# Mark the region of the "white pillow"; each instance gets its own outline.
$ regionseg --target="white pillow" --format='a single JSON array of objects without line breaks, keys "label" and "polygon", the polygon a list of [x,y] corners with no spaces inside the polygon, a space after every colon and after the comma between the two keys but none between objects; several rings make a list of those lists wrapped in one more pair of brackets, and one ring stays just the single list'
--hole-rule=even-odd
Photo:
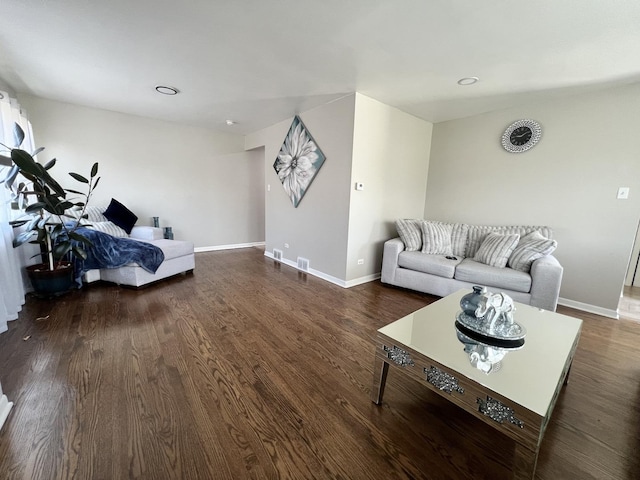
[{"label": "white pillow", "polygon": [[396,228],[399,235],[405,246],[405,251],[418,251],[422,246],[422,235],[420,227],[421,220],[407,219],[396,220]]},{"label": "white pillow", "polygon": [[104,222],[109,220],[103,215],[105,208],[103,207],[91,206],[87,206],[85,212],[86,218],[81,219],[80,216],[82,212],[82,208],[78,208],[76,207],[66,210],[65,214],[78,220],[81,225],[85,225],[96,222]]},{"label": "white pillow", "polygon": [[426,221],[421,222],[422,238],[422,253],[441,255],[452,255],[452,233],[453,225],[449,224],[437,223]]},{"label": "white pillow", "polygon": [[116,237],[126,238],[129,237],[125,230],[120,227],[109,221],[105,221],[101,222],[91,222],[87,227],[110,235]]},{"label": "white pillow", "polygon": [[557,242],[543,236],[540,232],[536,230],[522,238],[512,253],[508,260],[508,264],[512,269],[526,272],[530,271],[532,263],[539,258],[550,254],[557,248]]},{"label": "white pillow", "polygon": [[493,232],[487,235],[480,246],[473,259],[477,261],[494,267],[503,268],[506,266],[510,256],[516,247],[520,238],[520,234],[501,234]]}]

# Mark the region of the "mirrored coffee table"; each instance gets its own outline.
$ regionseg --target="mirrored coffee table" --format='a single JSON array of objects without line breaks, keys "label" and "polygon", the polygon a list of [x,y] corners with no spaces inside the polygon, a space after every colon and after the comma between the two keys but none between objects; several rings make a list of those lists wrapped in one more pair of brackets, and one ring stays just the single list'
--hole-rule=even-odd
[{"label": "mirrored coffee table", "polygon": [[582,320],[517,303],[513,319],[527,331],[524,343],[516,348],[494,348],[472,342],[456,328],[455,323],[461,297],[472,290],[462,290],[437,301],[378,330],[377,335],[372,400],[376,405],[382,402],[389,365],[419,381],[443,397],[512,438],[516,443],[513,471],[516,479],[533,479],[539,450],[545,429],[560,391],[567,378],[580,335]]}]

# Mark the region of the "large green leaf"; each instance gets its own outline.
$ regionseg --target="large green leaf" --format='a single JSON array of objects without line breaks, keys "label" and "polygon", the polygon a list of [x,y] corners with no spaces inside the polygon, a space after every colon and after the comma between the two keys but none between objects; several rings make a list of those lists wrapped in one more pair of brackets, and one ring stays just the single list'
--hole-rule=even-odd
[{"label": "large green leaf", "polygon": [[83,243],[88,246],[92,246],[94,244],[88,238],[76,232],[69,232],[69,237],[82,243]]},{"label": "large green leaf", "polygon": [[74,245],[73,248],[73,252],[76,256],[81,258],[84,260],[86,260],[88,256],[86,251],[78,245]]},{"label": "large green leaf", "polygon": [[27,172],[23,171],[21,173],[27,180],[31,182],[35,182],[36,180],[36,178],[32,175]]},{"label": "large green leaf", "polygon": [[58,200],[55,196],[49,195],[44,195],[40,197],[45,205],[43,208],[48,212],[53,214],[57,214],[56,206],[58,202]]},{"label": "large green leaf", "polygon": [[37,178],[46,185],[50,187],[56,194],[63,197],[66,195],[64,190],[59,184],[48,172],[45,167],[38,163],[35,163],[36,167],[38,171]]},{"label": "large green leaf", "polygon": [[56,259],[59,259],[65,256],[72,248],[72,244],[69,242],[60,242],[55,246],[53,250],[53,254]]},{"label": "large green leaf", "polygon": [[56,158],[54,158],[48,162],[44,165],[44,169],[47,170],[51,169],[56,163]]},{"label": "large green leaf", "polygon": [[32,221],[33,220],[21,219],[19,220],[14,220],[9,222],[10,225],[15,228],[20,227]]},{"label": "large green leaf", "polygon": [[34,216],[27,224],[25,228],[27,231],[31,231],[35,229],[37,227],[39,220],[40,222],[40,217],[38,216]]},{"label": "large green leaf", "polygon": [[11,188],[20,170],[18,166],[17,165],[13,165],[10,170],[3,182],[6,182],[6,187]]},{"label": "large green leaf", "polygon": [[69,172],[70,177],[71,176],[79,182],[88,184],[89,182],[90,181],[83,176],[74,172]]},{"label": "large green leaf", "polygon": [[20,125],[16,122],[15,124],[14,122],[14,132],[13,130],[14,138],[14,145],[15,147],[19,147],[22,143],[25,137],[24,131],[23,130]]},{"label": "large green leaf", "polygon": [[13,243],[14,247],[20,246],[21,245],[29,241],[33,236],[34,232],[32,231],[26,231],[21,233],[14,239]]},{"label": "large green leaf", "polygon": [[30,154],[23,150],[15,148],[11,152],[11,157],[14,163],[23,171],[34,176],[39,177],[40,175],[40,170],[37,163]]},{"label": "large green leaf", "polygon": [[34,213],[46,207],[46,203],[42,202],[38,202],[28,206],[25,210],[26,213]]},{"label": "large green leaf", "polygon": [[98,172],[98,162],[97,162],[93,164],[90,175],[91,177],[92,178],[96,176]]},{"label": "large green leaf", "polygon": [[61,210],[63,214],[64,212],[64,211],[68,209],[73,207],[75,204],[66,200],[61,200],[56,206],[57,210]]}]

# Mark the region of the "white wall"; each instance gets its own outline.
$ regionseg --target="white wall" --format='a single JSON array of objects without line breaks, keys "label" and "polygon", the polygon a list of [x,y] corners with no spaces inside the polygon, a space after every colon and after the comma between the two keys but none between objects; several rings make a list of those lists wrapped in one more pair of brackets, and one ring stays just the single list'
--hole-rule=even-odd
[{"label": "white wall", "polygon": [[[356,94],[353,151],[353,160],[350,189],[351,193],[350,207],[347,264],[347,281],[381,273],[383,242],[397,235],[394,221],[398,218],[422,218],[427,181],[432,130],[432,124],[360,94]],[[362,182],[365,190],[355,191],[355,182]],[[358,259],[364,259],[364,265],[358,265]]]},{"label": "white wall", "polygon": [[0,79],[0,90],[2,90],[8,93],[13,97],[15,97],[16,93],[14,89],[1,78]]},{"label": "white wall", "polygon": [[[343,286],[349,286],[373,279],[380,273],[383,242],[395,235],[394,220],[399,217],[418,217],[422,215],[428,170],[432,125],[360,94],[354,94],[299,115],[326,156],[326,161],[297,208],[293,207],[274,171],[273,165],[292,120],[287,120],[247,136],[245,144],[248,149],[265,146],[266,183],[272,190],[267,192],[266,209],[266,250],[269,254],[274,248],[281,249],[286,260],[295,263],[298,256],[308,258],[315,273]],[[364,183],[364,191],[355,191],[355,182]],[[363,265],[358,265],[358,259],[364,259]]]},{"label": "white wall", "polygon": [[333,278],[344,280],[346,273],[346,259],[349,213],[349,202],[353,140],[355,94],[300,114],[301,119],[326,157],[325,161],[297,208],[293,206],[274,170],[273,165],[293,119],[293,117],[247,136],[245,143],[247,150],[264,146],[265,183],[271,190],[266,192],[265,211],[265,232],[266,251],[270,252],[275,248],[282,250],[286,260],[296,262],[298,256],[308,259],[310,268]]},{"label": "white wall", "polygon": [[172,226],[175,238],[192,240],[197,248],[259,242],[264,241],[264,170],[259,152],[244,152],[244,136],[216,132],[201,128],[47,100],[19,94],[19,101],[26,109],[33,126],[36,143],[47,148],[39,157],[40,162],[56,157],[59,161],[52,171],[59,178],[69,178],[66,188],[77,186],[66,172],[73,171],[87,176],[94,161],[99,162],[101,180],[91,204],[106,206],[113,196],[139,216],[138,225],[151,225],[151,216],[160,216],[160,226]]},{"label": "white wall", "polygon": [[[635,140],[637,127],[640,123],[640,84],[594,93],[437,124],[434,128],[425,209],[425,218],[481,224],[522,224],[551,226],[559,243],[556,255],[565,268],[561,294],[563,303],[583,307],[596,306],[595,311],[615,315],[640,215],[640,151]],[[513,120],[532,117],[543,125],[543,135],[539,144],[526,153],[511,154],[501,149],[500,138],[503,131]],[[619,186],[632,187],[629,200],[616,200],[616,193]]]}]

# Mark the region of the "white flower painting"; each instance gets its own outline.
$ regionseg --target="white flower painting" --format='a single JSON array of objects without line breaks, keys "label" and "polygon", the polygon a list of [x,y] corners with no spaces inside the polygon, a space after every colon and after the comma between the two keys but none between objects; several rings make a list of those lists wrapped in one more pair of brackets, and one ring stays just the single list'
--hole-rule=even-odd
[{"label": "white flower painting", "polygon": [[324,162],[325,157],[298,116],[294,119],[273,166],[287,194],[296,209],[309,186]]}]

